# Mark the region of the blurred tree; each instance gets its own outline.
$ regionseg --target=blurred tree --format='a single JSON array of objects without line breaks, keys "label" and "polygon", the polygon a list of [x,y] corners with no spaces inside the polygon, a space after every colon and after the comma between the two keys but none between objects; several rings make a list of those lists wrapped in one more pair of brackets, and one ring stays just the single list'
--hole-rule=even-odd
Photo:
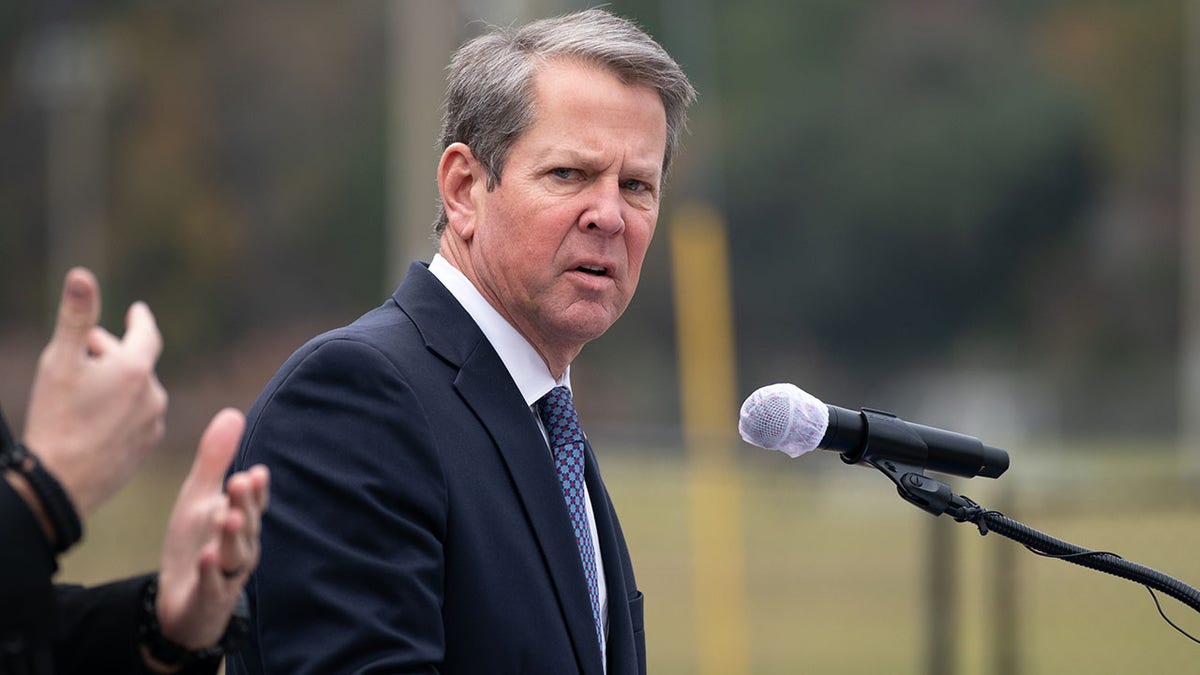
[{"label": "blurred tree", "polygon": [[332,315],[329,325],[375,304],[381,268],[383,135],[381,82],[382,50],[379,7],[332,7],[311,3],[294,6],[223,8],[165,5],[140,8],[118,24],[138,73],[122,104],[114,132],[121,150],[114,176],[116,239],[122,241],[112,284],[123,291],[148,293],[165,327],[175,355],[164,363],[204,358],[247,331],[281,322]]},{"label": "blurred tree", "polygon": [[[979,331],[990,339],[1011,339],[1020,327],[1018,284],[1032,257],[1069,239],[1087,197],[1090,179],[1078,105],[1023,56],[1020,27],[996,20],[994,6],[978,3],[889,3],[884,6],[865,3],[808,3],[788,18],[748,12],[729,16],[730,32],[758,33],[764,37],[728,61],[730,100],[768,100],[730,119],[729,136],[744,140],[729,153],[733,219],[738,221],[742,312],[767,319],[745,327],[748,340],[766,349],[782,335],[801,335],[833,365],[879,374],[946,351],[966,334]],[[791,65],[786,73],[751,66],[771,58]]]}]

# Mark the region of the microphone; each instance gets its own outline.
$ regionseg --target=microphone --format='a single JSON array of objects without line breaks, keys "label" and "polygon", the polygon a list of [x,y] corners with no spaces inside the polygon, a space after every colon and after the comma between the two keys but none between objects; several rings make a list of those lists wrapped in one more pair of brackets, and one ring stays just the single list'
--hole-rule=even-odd
[{"label": "microphone", "polygon": [[747,442],[762,448],[779,450],[794,458],[818,448],[839,451],[844,462],[852,464],[864,461],[875,466],[882,462],[918,467],[969,478],[979,476],[998,478],[1009,466],[1008,454],[1004,450],[984,444],[977,438],[932,427],[907,422],[890,413],[866,408],[854,411],[826,404],[792,384],[781,383],[762,387],[750,395],[741,407],[738,427],[741,437]]}]

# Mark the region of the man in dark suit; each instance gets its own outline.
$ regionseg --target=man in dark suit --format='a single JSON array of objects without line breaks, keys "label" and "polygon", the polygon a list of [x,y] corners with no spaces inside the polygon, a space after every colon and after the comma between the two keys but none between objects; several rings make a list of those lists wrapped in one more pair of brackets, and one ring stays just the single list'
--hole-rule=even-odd
[{"label": "man in dark suit", "polygon": [[235,468],[260,462],[271,467],[275,488],[271,509],[263,520],[261,564],[247,587],[255,623],[249,648],[230,660],[229,673],[461,673],[630,674],[646,672],[641,598],[616,514],[570,401],[569,365],[585,344],[608,330],[631,299],[656,224],[662,183],[694,92],[678,65],[638,26],[599,9],[493,31],[462,46],[451,61],[438,179],[442,208],[436,223],[440,250],[430,264],[416,263],[391,299],[352,324],[317,337],[291,356],[255,403]]}]

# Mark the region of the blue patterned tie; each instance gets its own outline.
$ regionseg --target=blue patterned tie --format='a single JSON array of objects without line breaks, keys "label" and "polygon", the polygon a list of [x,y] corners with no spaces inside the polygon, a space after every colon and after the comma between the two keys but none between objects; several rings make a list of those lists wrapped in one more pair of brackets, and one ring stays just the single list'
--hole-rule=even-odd
[{"label": "blue patterned tie", "polygon": [[570,390],[559,385],[537,402],[538,412],[546,428],[554,455],[556,468],[570,516],[588,587],[588,591],[599,642],[603,645],[596,561],[587,517],[584,487],[584,442],[576,411],[573,406]]}]

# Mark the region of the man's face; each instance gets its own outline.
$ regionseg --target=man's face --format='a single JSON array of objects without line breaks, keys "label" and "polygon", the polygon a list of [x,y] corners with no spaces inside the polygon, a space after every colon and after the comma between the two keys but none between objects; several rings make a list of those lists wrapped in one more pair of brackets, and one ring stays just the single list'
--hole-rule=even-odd
[{"label": "man's face", "polygon": [[642,264],[657,222],[666,138],[666,119],[662,102],[652,87],[628,87],[607,71],[561,58],[545,64],[534,78],[534,123],[513,143],[498,184],[491,193],[479,182],[472,189],[478,207],[469,250],[476,283],[483,295],[550,361],[565,353],[568,363],[585,343],[603,334],[625,310],[636,288]]}]

